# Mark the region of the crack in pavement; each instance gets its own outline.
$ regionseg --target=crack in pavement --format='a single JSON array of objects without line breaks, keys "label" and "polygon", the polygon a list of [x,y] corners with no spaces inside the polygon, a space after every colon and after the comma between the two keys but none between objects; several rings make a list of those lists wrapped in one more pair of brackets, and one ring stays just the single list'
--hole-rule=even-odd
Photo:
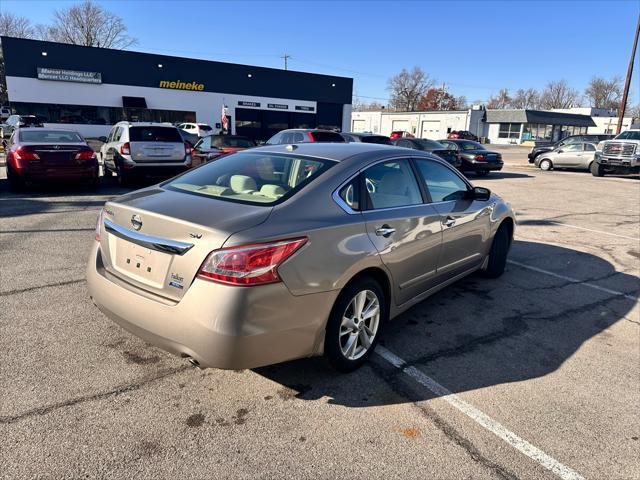
[{"label": "crack in pavement", "polygon": [[86,281],[86,279],[81,279],[71,280],[50,284],[48,284],[20,289],[12,290],[8,291],[0,292],[0,297],[13,295],[40,289],[44,288],[64,286],[74,284],[81,283]]},{"label": "crack in pavement", "polygon": [[134,391],[139,390],[144,386],[192,368],[189,364],[183,366],[165,371],[140,382],[121,386],[109,391],[91,395],[86,395],[69,399],[62,402],[56,403],[42,407],[38,407],[16,415],[0,416],[0,424],[11,424],[30,417],[46,415],[56,410],[77,405],[83,403],[102,400],[111,397]]}]

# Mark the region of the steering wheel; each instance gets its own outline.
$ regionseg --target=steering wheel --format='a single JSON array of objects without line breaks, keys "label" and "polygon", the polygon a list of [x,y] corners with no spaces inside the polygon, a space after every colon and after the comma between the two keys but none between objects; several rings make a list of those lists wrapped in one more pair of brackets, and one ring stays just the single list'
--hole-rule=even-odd
[{"label": "steering wheel", "polygon": [[372,194],[376,192],[376,187],[374,183],[371,179],[367,178],[366,180],[365,178],[365,182],[367,190],[370,194]]}]

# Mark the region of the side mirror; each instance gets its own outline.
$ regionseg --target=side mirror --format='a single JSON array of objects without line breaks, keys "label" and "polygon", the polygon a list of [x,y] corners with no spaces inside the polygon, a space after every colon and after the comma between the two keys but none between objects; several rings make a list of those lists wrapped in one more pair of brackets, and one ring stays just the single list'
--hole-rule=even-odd
[{"label": "side mirror", "polygon": [[107,139],[107,137],[106,136],[102,136],[98,138],[99,141],[103,143],[106,143]]},{"label": "side mirror", "polygon": [[474,187],[472,193],[473,191],[473,199],[476,200],[485,201],[489,200],[491,196],[491,192],[489,189],[482,187]]}]

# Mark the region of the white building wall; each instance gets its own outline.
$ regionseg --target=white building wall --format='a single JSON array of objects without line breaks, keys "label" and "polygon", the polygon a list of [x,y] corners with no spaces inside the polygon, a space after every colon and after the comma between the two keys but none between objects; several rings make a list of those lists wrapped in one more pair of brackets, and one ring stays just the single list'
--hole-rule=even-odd
[{"label": "white building wall", "polygon": [[[592,117],[593,121],[596,123],[596,127],[588,127],[588,134],[615,134],[617,128],[618,122],[618,117]],[[622,131],[631,127],[633,121],[633,117],[623,117],[622,127]]]}]

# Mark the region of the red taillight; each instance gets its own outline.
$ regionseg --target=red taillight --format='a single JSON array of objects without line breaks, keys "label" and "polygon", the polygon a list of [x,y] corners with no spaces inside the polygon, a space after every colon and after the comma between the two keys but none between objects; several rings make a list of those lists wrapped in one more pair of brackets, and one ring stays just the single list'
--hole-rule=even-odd
[{"label": "red taillight", "polygon": [[28,148],[23,146],[21,146],[13,150],[14,159],[18,160],[39,161],[40,157],[36,153],[32,151]]},{"label": "red taillight", "polygon": [[210,253],[198,272],[199,277],[221,283],[242,286],[251,286],[272,283],[281,281],[277,269],[282,263],[307,242],[307,238],[296,238],[265,244],[249,245],[219,249]]},{"label": "red taillight", "polygon": [[80,161],[95,160],[95,155],[94,151],[90,149],[85,149],[87,150],[80,150],[77,154],[76,153],[75,160]]},{"label": "red taillight", "polygon": [[308,137],[310,142],[315,142],[315,140],[311,132],[307,132]]},{"label": "red taillight", "polygon": [[485,161],[485,156],[483,155],[477,155],[473,158],[477,161]]},{"label": "red taillight", "polygon": [[123,155],[129,155],[131,154],[129,141],[120,146],[120,153]]},{"label": "red taillight", "polygon": [[103,210],[101,209],[98,215],[96,223],[95,234],[95,240],[100,242],[101,238],[101,227]]}]

